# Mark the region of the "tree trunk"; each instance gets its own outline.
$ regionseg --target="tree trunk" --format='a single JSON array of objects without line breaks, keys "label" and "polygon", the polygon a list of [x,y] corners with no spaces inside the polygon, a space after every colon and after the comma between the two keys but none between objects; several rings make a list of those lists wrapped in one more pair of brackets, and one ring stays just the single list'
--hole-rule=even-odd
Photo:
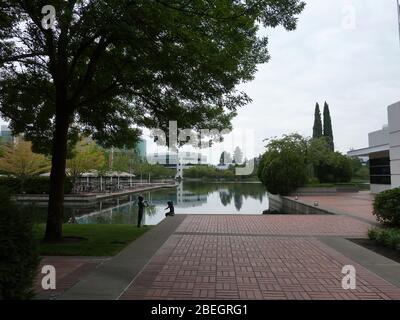
[{"label": "tree trunk", "polygon": [[69,118],[67,110],[66,101],[63,101],[57,101],[57,106],[55,131],[53,136],[52,157],[52,165],[50,179],[50,188],[49,197],[48,212],[45,236],[45,241],[54,241],[62,239],[63,208],[64,200],[64,187],[67,150],[67,139],[69,124]]}]

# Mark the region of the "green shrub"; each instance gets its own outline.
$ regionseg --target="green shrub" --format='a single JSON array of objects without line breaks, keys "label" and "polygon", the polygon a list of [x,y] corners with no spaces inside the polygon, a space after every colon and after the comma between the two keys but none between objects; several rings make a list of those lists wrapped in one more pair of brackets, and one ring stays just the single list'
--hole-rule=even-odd
[{"label": "green shrub", "polygon": [[13,177],[0,177],[0,187],[7,190],[10,194],[16,194],[20,193],[21,189],[21,180]]},{"label": "green shrub", "polygon": [[399,249],[400,247],[400,229],[380,229],[374,228],[376,229],[370,229],[368,233],[369,239],[374,241],[378,244],[383,246],[388,247],[395,249]]},{"label": "green shrub", "polygon": [[14,300],[19,299],[28,299],[34,296],[32,290],[37,273],[39,262],[39,257],[37,247],[34,239],[30,217],[23,213],[10,201],[8,192],[0,188],[0,285],[0,299]]},{"label": "green shrub", "polygon": [[378,221],[388,226],[395,227],[400,227],[400,188],[395,188],[397,189],[388,190],[378,194],[375,199],[373,206],[373,213],[377,218]]},{"label": "green shrub", "polygon": [[289,194],[307,182],[307,174],[306,153],[307,143],[304,138],[297,134],[293,134],[291,135],[286,135],[280,139],[273,139],[266,145],[267,150],[262,157],[258,169],[258,177],[270,193],[275,194],[285,195]]},{"label": "green shrub", "polygon": [[370,240],[376,240],[379,230],[380,229],[375,228],[371,228],[373,229],[369,229],[368,232],[368,236]]},{"label": "green shrub", "polygon": [[[34,177],[29,177],[24,179],[13,177],[0,177],[0,187],[6,188],[11,194],[24,194],[22,193],[31,194],[48,194],[50,189],[50,177],[40,177],[36,176]],[[73,185],[71,179],[67,177],[65,181],[65,186],[64,184],[65,191],[63,191],[67,194],[71,193]]]},{"label": "green shrub", "polygon": [[327,159],[315,168],[315,172],[318,178],[321,182],[328,183],[347,183],[351,181],[353,173],[352,170],[352,160],[346,156],[337,152],[328,154]]}]

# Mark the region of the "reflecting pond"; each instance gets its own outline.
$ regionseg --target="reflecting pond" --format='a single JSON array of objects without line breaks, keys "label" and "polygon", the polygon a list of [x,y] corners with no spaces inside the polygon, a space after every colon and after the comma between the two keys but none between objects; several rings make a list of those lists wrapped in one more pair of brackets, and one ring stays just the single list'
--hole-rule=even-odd
[{"label": "reflecting pond", "polygon": [[[150,205],[146,208],[143,224],[154,225],[159,223],[165,216],[167,201],[173,201],[176,214],[261,214],[264,210],[268,209],[268,197],[264,187],[260,184],[256,183],[218,183],[184,182],[176,187],[143,192],[100,201],[93,203],[73,205],[71,204],[66,205],[64,217],[66,223],[73,215],[78,224],[137,224],[137,197],[140,193]],[[36,222],[45,222],[46,218],[46,207],[31,204],[23,206],[26,211],[33,215]]]}]

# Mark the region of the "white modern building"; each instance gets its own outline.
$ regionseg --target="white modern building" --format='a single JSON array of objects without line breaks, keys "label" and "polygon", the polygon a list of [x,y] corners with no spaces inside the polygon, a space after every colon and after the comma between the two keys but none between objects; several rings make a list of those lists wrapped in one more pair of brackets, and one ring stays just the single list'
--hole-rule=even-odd
[{"label": "white modern building", "polygon": [[179,165],[184,165],[182,166],[188,167],[196,165],[207,165],[207,156],[200,154],[202,153],[188,152],[181,152],[177,153],[171,152],[165,153],[156,153],[147,155],[147,161],[151,164],[158,164],[167,167],[175,168]]},{"label": "white modern building", "polygon": [[369,133],[369,147],[362,149],[349,151],[347,155],[355,157],[369,156],[371,191],[373,193],[378,193],[385,190],[400,187],[400,102],[398,102],[388,107],[388,125],[386,125],[380,130]]}]

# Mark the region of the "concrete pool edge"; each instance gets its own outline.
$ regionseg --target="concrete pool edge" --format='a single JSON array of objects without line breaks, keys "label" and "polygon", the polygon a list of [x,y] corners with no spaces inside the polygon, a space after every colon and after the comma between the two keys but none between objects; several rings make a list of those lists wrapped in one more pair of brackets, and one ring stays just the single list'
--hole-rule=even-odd
[{"label": "concrete pool edge", "polygon": [[[89,203],[93,203],[100,200],[103,200],[125,196],[147,191],[153,191],[158,189],[171,188],[175,187],[177,185],[169,184],[159,184],[150,186],[143,187],[136,189],[131,189],[113,193],[107,193],[101,194],[91,193],[78,195],[72,194],[66,194],[64,197],[64,203],[68,204],[72,203],[73,204]],[[26,203],[47,203],[49,198],[47,194],[18,194],[12,197],[12,199],[17,202]]]},{"label": "concrete pool edge", "polygon": [[176,230],[186,217],[186,215],[174,215],[176,216],[165,219],[142,236],[136,240],[114,257],[98,266],[94,271],[71,288],[58,297],[59,300],[114,300],[118,298],[148,263],[156,252],[160,249],[165,242]]}]

